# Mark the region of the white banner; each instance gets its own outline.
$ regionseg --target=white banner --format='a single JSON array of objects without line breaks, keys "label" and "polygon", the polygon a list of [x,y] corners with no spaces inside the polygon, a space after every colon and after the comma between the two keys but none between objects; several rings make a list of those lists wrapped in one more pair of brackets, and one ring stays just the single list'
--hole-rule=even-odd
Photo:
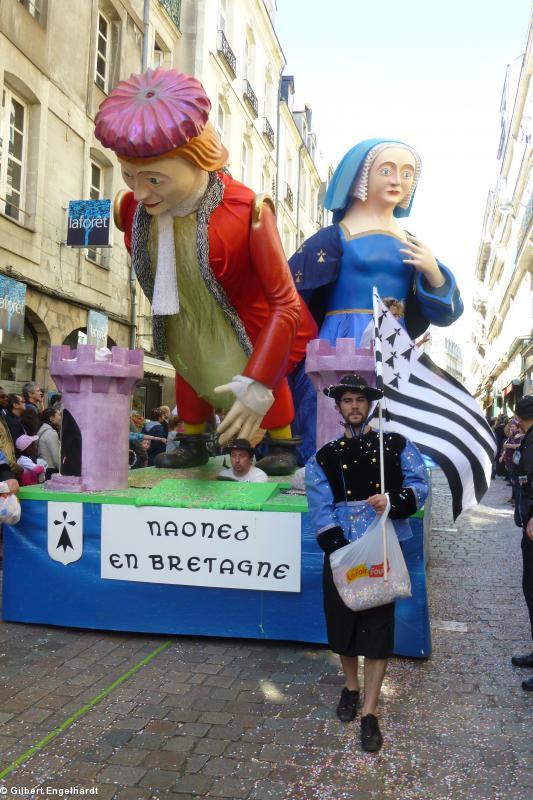
[{"label": "white banner", "polygon": [[117,505],[102,505],[101,532],[101,577],[107,579],[213,587],[292,592],[300,592],[301,534],[300,515],[295,513],[150,507],[136,507]]}]

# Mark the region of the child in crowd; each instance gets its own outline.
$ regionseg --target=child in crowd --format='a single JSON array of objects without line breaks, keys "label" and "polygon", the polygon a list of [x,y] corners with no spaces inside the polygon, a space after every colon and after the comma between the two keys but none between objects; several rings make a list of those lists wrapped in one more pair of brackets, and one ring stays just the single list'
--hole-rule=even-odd
[{"label": "child in crowd", "polygon": [[176,440],[176,434],[184,432],[184,421],[177,416],[171,416],[168,422],[168,434],[166,446],[166,452],[171,453],[177,450],[179,446],[179,441]]},{"label": "child in crowd", "polygon": [[33,485],[39,483],[44,482],[47,463],[44,459],[38,457],[38,444],[39,438],[37,435],[31,436],[24,434],[17,438],[15,444],[17,449],[21,454],[16,462],[22,467],[23,471],[19,481],[22,486]]}]

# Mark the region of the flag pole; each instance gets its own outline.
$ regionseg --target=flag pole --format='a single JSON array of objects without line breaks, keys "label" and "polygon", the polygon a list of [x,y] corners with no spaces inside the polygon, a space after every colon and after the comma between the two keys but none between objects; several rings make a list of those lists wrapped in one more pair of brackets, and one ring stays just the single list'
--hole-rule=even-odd
[{"label": "flag pole", "polygon": [[[377,288],[373,286],[373,305],[374,327],[374,351],[376,370],[376,388],[383,390],[383,381],[382,362],[380,340],[378,337],[379,297]],[[378,418],[379,450],[380,476],[380,493],[385,493],[384,451],[384,438],[382,405],[383,397],[378,400]],[[386,530],[386,520],[382,517],[381,523],[383,547],[383,573],[384,581],[388,581],[388,566],[387,562],[388,558]]]}]

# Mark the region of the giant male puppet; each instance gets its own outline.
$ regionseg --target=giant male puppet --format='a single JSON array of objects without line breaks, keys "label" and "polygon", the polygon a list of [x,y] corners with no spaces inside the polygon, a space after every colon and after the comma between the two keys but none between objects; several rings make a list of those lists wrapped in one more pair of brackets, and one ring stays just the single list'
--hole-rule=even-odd
[{"label": "giant male puppet", "polygon": [[[311,311],[319,329],[319,338],[329,340],[333,346],[339,338],[354,338],[357,347],[369,346],[372,315],[372,287],[376,286],[381,297],[391,297],[403,302],[405,309],[403,323],[412,339],[423,333],[431,323],[440,326],[448,326],[461,315],[464,307],[452,272],[435,258],[427,246],[400,226],[396,219],[409,216],[421,169],[420,157],[412,147],[397,141],[370,139],[358,144],[346,153],[334,173],[325,198],[325,207],[333,212],[333,224],[322,229],[303,243],[289,261],[297,289]],[[316,394],[301,365],[290,377],[297,410],[295,429],[304,436],[304,444],[300,452],[301,460],[306,461],[315,451],[314,426],[309,423],[316,418]]]},{"label": "giant male puppet", "polygon": [[177,452],[158,455],[155,466],[177,468],[199,466],[209,460],[204,431],[215,405],[229,410],[218,430],[221,444],[234,437],[253,440],[260,427],[267,430],[271,450],[258,466],[271,474],[289,474],[296,463],[295,444],[290,427],[294,410],[286,376],[305,355],[306,341],[316,337],[316,325],[297,294],[277,232],[272,203],[233,179],[223,168],[229,156],[208,119],[211,104],[200,82],[185,74],[158,68],[120,82],[101,106],[96,119],[96,137],[119,156],[123,177],[130,190],[116,200],[115,219],[124,236],[139,283],[152,304],[154,347],[159,354],[167,354],[177,371],[177,404],[186,429]]}]

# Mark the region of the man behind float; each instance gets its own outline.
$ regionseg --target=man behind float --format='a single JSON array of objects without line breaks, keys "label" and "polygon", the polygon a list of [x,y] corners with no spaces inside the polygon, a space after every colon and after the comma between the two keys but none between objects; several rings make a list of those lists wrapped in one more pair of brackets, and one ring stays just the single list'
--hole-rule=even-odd
[{"label": "man behind float", "polygon": [[390,516],[400,541],[412,536],[407,518],[423,505],[427,494],[427,477],[422,457],[414,444],[397,433],[384,433],[383,451],[385,456],[384,470],[386,494],[382,491],[380,479],[379,433],[366,424],[372,402],[381,398],[383,392],[368,386],[367,381],[355,372],[341,378],[340,384],[324,388],[324,393],[335,401],[336,410],[341,414],[344,434],[341,438],[328,443],[311,458],[306,467],[306,484],[309,509],[319,545],[325,553],[323,575],[324,605],[329,645],[340,657],[346,683],[335,712],[342,722],[349,722],[356,718],[359,703],[360,691],[358,672],[358,656],[364,657],[364,698],[361,713],[361,744],[366,752],[378,752],[383,741],[377,718],[377,707],[388,659],[392,653],[394,641],[394,603],[355,612],[344,605],[334,584],[329,558],[332,552],[362,537],[375,517],[384,513],[387,506],[387,494],[390,501]]},{"label": "man behind float", "polygon": [[218,476],[220,480],[226,480],[251,483],[260,483],[268,481],[267,473],[252,464],[254,449],[247,439],[236,439],[225,447],[224,453],[229,453],[231,462],[231,467],[222,470]]}]

